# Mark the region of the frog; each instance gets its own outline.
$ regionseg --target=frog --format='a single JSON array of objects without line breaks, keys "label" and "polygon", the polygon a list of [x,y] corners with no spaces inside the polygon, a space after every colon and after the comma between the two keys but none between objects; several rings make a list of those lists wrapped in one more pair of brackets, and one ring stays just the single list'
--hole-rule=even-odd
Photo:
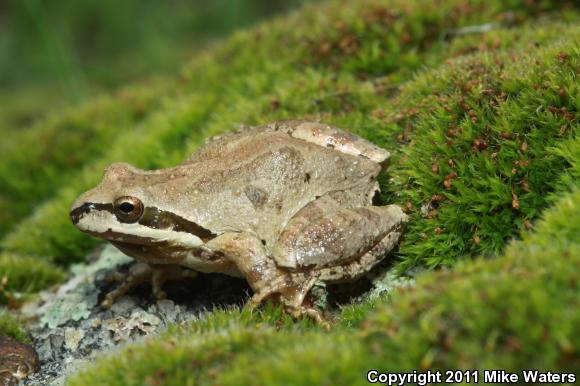
[{"label": "frog", "polygon": [[116,162],[106,168],[101,182],[94,188],[80,195],[72,205],[70,215],[73,224],[80,230],[93,236],[107,240],[120,250],[137,261],[118,287],[106,294],[102,306],[108,307],[139,283],[150,281],[154,295],[160,299],[166,296],[163,286],[167,280],[176,280],[202,273],[218,273],[246,279],[253,293],[246,306],[253,309],[270,299],[280,305],[284,311],[296,318],[307,316],[327,326],[326,317],[308,293],[318,283],[331,284],[355,281],[381,262],[397,246],[408,217],[398,205],[373,205],[373,199],[379,191],[378,175],[388,166],[390,152],[348,131],[325,123],[299,120],[288,120],[250,127],[210,139],[181,165],[155,170],[142,170],[128,163]]}]

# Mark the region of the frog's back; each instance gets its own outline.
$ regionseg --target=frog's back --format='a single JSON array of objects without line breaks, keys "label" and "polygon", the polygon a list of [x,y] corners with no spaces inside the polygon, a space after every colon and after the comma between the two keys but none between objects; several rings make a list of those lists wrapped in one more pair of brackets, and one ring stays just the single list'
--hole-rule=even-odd
[{"label": "frog's back", "polygon": [[[371,142],[356,135],[333,126],[315,122],[293,120],[289,121],[282,121],[258,127],[247,127],[239,131],[212,138],[185,162],[195,162],[221,158],[233,151],[238,151],[243,143],[249,141],[254,144],[254,149],[259,149],[260,145],[266,144],[268,140],[278,136],[282,138],[294,139],[343,153],[368,159],[383,166],[387,163],[390,156],[389,152],[377,146]],[[266,142],[260,143],[260,139],[266,139]]]},{"label": "frog's back", "polygon": [[[184,210],[190,212],[191,220],[218,234],[227,231],[245,231],[251,229],[269,244],[273,243],[286,223],[303,207],[317,198],[330,192],[337,191],[349,192],[347,196],[359,205],[368,205],[372,196],[378,187],[376,178],[388,156],[388,152],[361,138],[328,126],[316,123],[291,121],[276,123],[214,138],[195,153],[182,167],[188,171],[187,189],[194,205]],[[309,141],[309,135],[315,139]]]}]

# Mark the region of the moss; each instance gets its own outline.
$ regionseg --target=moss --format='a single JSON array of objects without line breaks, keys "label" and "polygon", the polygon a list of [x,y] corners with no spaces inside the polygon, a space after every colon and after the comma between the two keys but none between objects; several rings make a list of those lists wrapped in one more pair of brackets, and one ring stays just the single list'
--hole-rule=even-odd
[{"label": "moss", "polygon": [[9,301],[18,302],[18,298],[23,294],[36,292],[60,281],[62,281],[65,275],[63,270],[44,260],[32,257],[24,257],[6,253],[0,254],[0,302],[4,303]]},{"label": "moss", "polygon": [[2,236],[22,218],[31,213],[39,203],[53,196],[59,188],[75,177],[76,171],[102,155],[106,150],[102,143],[111,143],[118,134],[138,124],[150,113],[160,106],[163,96],[169,93],[173,86],[166,79],[147,82],[122,89],[112,96],[103,96],[81,106],[76,106],[58,114],[53,114],[38,122],[13,132],[3,129],[4,136],[0,146],[3,161],[0,165],[0,236]]},{"label": "moss", "polygon": [[[469,25],[486,22],[506,27],[521,24],[528,20],[550,11],[558,11],[560,18],[567,14],[566,10],[572,9],[573,2],[529,2],[516,0],[507,2],[485,1],[447,1],[441,2],[393,0],[389,1],[367,1],[349,2],[347,6],[338,7],[328,6],[323,15],[314,12],[310,17],[311,32],[306,44],[306,53],[304,60],[307,64],[320,65],[336,71],[344,71],[373,77],[393,74],[392,79],[401,79],[424,67],[438,64],[441,57],[447,55],[448,44],[446,40],[455,37],[456,29]],[[433,54],[425,58],[425,51]]]},{"label": "moss", "polygon": [[[548,202],[549,194],[570,184],[579,176],[575,152],[578,148],[578,91],[575,72],[580,62],[580,50],[576,43],[565,38],[543,49],[478,55],[459,59],[441,70],[425,73],[403,90],[400,97],[401,110],[387,120],[387,130],[397,130],[401,141],[405,146],[389,172],[394,180],[385,199],[399,201],[415,219],[407,229],[404,244],[401,249],[402,269],[420,263],[430,266],[449,265],[465,254],[496,253],[502,249],[506,241],[521,229],[528,228]],[[579,33],[578,28],[572,28],[570,37]],[[565,61],[559,59],[562,54],[568,56]]]},{"label": "moss", "polygon": [[7,336],[11,337],[20,342],[28,342],[28,338],[25,332],[22,328],[22,323],[15,315],[4,310],[0,310],[0,336]]}]

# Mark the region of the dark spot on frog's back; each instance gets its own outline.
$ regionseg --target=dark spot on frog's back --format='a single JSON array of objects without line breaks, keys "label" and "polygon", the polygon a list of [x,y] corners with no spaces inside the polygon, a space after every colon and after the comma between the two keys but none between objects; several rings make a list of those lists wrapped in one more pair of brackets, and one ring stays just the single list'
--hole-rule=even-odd
[{"label": "dark spot on frog's back", "polygon": [[265,154],[265,158],[271,158],[270,162],[282,162],[286,164],[301,164],[303,161],[303,157],[300,151],[296,149],[293,145],[289,145],[282,143],[277,143],[274,148],[269,154]]},{"label": "dark spot on frog's back", "polygon": [[258,187],[251,185],[245,186],[244,192],[246,196],[250,201],[255,208],[258,208],[263,206],[267,200],[268,196],[266,191]]}]

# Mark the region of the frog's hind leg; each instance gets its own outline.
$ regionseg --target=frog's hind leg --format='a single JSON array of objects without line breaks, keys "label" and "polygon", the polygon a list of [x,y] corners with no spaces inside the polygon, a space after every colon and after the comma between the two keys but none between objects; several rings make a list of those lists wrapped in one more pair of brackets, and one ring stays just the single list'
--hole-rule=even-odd
[{"label": "frog's hind leg", "polygon": [[[330,196],[322,197],[305,207],[290,221],[274,247],[273,257],[279,268],[288,270],[291,283],[296,287],[295,291],[281,290],[283,302],[293,315],[304,314],[317,319],[319,310],[309,305],[311,299],[305,302],[305,294],[310,291],[315,281],[330,282],[352,281],[367,272],[385,257],[396,245],[407,217],[397,205],[381,206],[352,206],[351,202],[340,202],[340,197]],[[311,275],[316,278],[314,281],[305,275]]]},{"label": "frog's hind leg", "polygon": [[360,260],[368,252],[378,247],[383,256],[395,246],[407,217],[397,205],[378,206],[358,206],[338,195],[332,193],[321,197],[307,205],[292,218],[282,233],[273,249],[273,257],[279,267],[283,267],[293,271],[318,271],[325,268],[334,268],[333,271],[350,275],[345,269],[350,266],[350,262]]}]

